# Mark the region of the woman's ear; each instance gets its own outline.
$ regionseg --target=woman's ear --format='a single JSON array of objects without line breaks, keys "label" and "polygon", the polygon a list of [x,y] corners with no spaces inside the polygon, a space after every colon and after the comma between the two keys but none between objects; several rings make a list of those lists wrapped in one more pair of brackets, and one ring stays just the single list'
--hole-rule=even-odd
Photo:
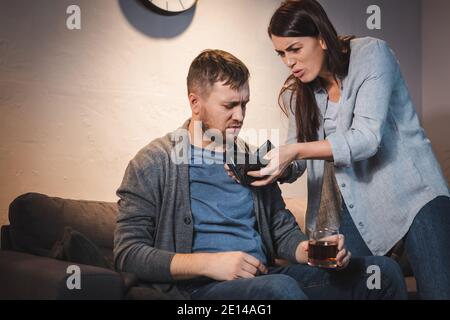
[{"label": "woman's ear", "polygon": [[326,43],[322,37],[319,37],[319,43],[321,47],[323,50],[327,50],[328,49]]}]

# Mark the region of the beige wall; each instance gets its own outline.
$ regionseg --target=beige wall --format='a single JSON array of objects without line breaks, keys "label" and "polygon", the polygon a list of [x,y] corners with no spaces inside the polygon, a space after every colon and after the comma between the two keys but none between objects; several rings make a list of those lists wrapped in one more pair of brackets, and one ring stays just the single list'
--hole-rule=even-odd
[{"label": "beige wall", "polygon": [[[276,105],[278,91],[287,74],[273,51],[266,33],[267,23],[279,1],[269,0],[214,0],[200,1],[194,14],[175,17],[158,16],[139,6],[136,1],[87,0],[81,1],[43,0],[0,0],[0,224],[6,224],[8,205],[19,194],[32,191],[69,198],[116,201],[115,192],[121,181],[126,165],[138,150],[152,140],[178,127],[191,114],[186,97],[185,79],[190,62],[204,48],[220,48],[232,52],[247,64],[252,74],[251,85],[251,102],[248,107],[246,126],[257,129],[282,127],[281,114]],[[79,32],[66,30],[66,7],[71,4],[77,4],[81,6],[82,28]],[[300,187],[291,187],[290,195],[305,196],[305,185],[300,181]]]},{"label": "beige wall", "polygon": [[450,99],[449,95],[450,87],[450,37],[449,33],[450,27],[450,21],[448,15],[450,11],[450,1],[446,0],[424,0],[422,3],[423,30],[422,41],[423,61],[423,125],[432,143],[434,149],[448,182],[450,183]]}]

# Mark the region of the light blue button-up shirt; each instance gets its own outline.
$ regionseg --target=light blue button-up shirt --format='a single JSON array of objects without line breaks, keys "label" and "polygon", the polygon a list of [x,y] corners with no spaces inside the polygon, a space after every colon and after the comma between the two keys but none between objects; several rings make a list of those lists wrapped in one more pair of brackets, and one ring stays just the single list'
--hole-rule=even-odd
[{"label": "light blue button-up shirt", "polygon": [[333,102],[329,100],[328,99],[327,106],[324,117],[324,127],[325,137],[326,137],[335,132],[336,132],[337,114],[338,114],[339,106],[339,102]]},{"label": "light blue button-up shirt", "polygon": [[[385,41],[369,37],[352,39],[349,73],[342,81],[341,96],[336,122],[336,131],[326,137],[332,146],[336,178],[343,198],[355,223],[367,245],[374,255],[384,255],[407,233],[416,215],[425,204],[441,195],[450,196],[448,186],[433,152],[432,147],[421,126],[395,55]],[[308,205],[306,217],[306,227],[310,229],[314,228],[320,201],[324,162],[320,160],[300,160],[295,162],[293,174],[289,182],[293,182],[307,170],[308,178]],[[325,90],[317,89],[314,94],[323,120],[328,96]],[[289,114],[288,144],[297,142],[295,117],[293,113]],[[324,139],[324,125],[322,120],[318,135],[320,140]],[[286,93],[282,99],[289,107],[290,93]],[[292,104],[295,106],[295,95]]]}]

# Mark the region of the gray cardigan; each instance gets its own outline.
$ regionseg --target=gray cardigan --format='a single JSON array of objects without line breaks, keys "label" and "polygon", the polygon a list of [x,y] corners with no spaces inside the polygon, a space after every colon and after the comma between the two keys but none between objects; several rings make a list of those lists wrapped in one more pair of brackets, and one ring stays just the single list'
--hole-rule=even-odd
[{"label": "gray cardigan", "polygon": [[[189,167],[186,154],[180,154],[179,150],[188,150],[190,144],[187,130],[190,119],[180,129],[152,142],[139,151],[129,163],[121,185],[117,191],[119,211],[114,239],[114,247],[115,265],[118,270],[134,273],[144,282],[174,283],[170,270],[171,260],[176,253],[191,253],[194,229],[190,202]],[[300,230],[292,214],[286,209],[278,185],[274,184],[263,188],[252,189],[258,231],[267,250],[269,265],[277,258],[283,258],[295,263],[295,252],[299,243],[307,238]]]}]

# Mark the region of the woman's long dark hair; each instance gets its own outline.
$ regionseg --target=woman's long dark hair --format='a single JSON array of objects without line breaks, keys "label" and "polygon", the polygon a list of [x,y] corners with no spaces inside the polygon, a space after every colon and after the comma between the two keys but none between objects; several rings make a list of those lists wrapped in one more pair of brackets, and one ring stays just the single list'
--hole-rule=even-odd
[{"label": "woman's long dark hair", "polygon": [[[327,47],[325,60],[327,69],[334,75],[335,79],[345,77],[348,73],[350,58],[350,42],[355,36],[339,36],[323,8],[316,0],[289,0],[283,2],[273,15],[268,28],[269,37],[273,35],[280,37],[321,37],[325,42]],[[325,84],[318,78],[312,82],[305,84],[291,74],[286,81],[279,95],[279,104],[283,112],[288,116],[288,111],[287,106],[282,103],[282,95],[287,91],[291,91],[290,104],[290,108],[295,115],[297,127],[297,142],[303,142],[317,141],[318,137],[318,132],[320,125],[321,118],[320,111],[315,100],[314,89],[316,86],[325,87]],[[293,109],[292,102],[295,94],[296,100],[295,110]]]}]

